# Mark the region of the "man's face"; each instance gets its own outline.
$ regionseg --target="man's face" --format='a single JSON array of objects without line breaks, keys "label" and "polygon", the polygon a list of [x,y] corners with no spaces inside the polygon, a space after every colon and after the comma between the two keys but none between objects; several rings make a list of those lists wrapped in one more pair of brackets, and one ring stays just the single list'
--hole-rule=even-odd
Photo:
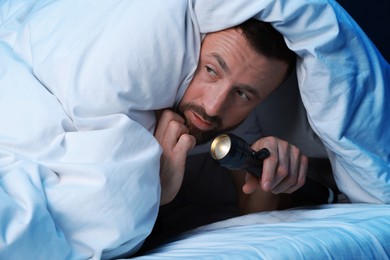
[{"label": "man's face", "polygon": [[244,120],[246,116],[278,86],[283,82],[288,68],[287,63],[266,57],[256,52],[248,43],[239,30],[231,29],[222,31],[208,34],[203,40],[198,67],[190,84],[178,106],[178,111],[185,119],[191,134],[195,136],[198,144],[206,142],[221,132],[227,131],[235,127]]}]

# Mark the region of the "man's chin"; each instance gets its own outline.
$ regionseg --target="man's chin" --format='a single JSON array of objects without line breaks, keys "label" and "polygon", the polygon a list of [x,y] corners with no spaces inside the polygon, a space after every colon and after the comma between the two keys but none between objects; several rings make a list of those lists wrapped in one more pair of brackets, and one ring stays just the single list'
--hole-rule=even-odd
[{"label": "man's chin", "polygon": [[221,133],[218,131],[210,131],[206,132],[201,130],[197,128],[191,127],[190,130],[190,134],[194,136],[196,140],[196,144],[199,145],[204,144],[208,142],[217,136],[217,135]]}]

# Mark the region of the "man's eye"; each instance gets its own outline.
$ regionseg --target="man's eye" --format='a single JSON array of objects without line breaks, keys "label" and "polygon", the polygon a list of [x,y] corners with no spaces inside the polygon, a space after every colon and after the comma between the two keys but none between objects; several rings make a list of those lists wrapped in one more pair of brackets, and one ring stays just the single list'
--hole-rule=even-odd
[{"label": "man's eye", "polygon": [[244,100],[249,100],[249,98],[247,94],[246,95],[245,91],[241,90],[236,90],[237,95],[241,98],[246,99]]},{"label": "man's eye", "polygon": [[207,66],[205,66],[207,73],[213,76],[217,76],[217,73],[211,68]]}]

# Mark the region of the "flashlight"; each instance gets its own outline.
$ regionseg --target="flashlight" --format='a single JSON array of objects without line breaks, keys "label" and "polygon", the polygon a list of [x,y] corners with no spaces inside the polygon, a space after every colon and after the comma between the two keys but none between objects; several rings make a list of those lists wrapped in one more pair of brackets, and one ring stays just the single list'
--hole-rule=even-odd
[{"label": "flashlight", "polygon": [[[231,133],[226,133],[216,137],[211,143],[210,152],[211,156],[219,165],[232,170],[245,170],[256,177],[261,178],[263,164],[263,160],[270,156],[270,153],[268,149],[264,148],[256,152],[257,151],[252,150],[248,143],[241,138]],[[305,184],[299,189],[292,194],[296,206],[308,205],[312,204],[317,205],[337,202],[337,198],[336,194],[333,190],[322,184],[307,177]]]},{"label": "flashlight", "polygon": [[245,170],[251,174],[257,177],[261,178],[263,164],[263,160],[269,157],[270,153],[268,149],[264,148],[258,151],[252,150],[248,143],[241,138],[231,133],[227,133],[218,136],[212,141],[210,151],[212,158],[220,165],[226,168],[233,170]]}]

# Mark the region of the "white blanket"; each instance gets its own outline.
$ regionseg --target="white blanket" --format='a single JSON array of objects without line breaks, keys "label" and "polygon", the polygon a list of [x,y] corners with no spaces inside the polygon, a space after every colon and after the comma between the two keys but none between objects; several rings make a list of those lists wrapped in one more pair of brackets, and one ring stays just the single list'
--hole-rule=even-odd
[{"label": "white blanket", "polygon": [[126,252],[134,252],[150,232],[158,211],[160,191],[159,182],[159,166],[161,149],[152,134],[155,122],[154,110],[174,106],[177,91],[184,91],[195,65],[201,36],[193,29],[187,1],[159,1],[20,1],[1,1],[0,54],[0,202],[0,259],[96,259],[113,257]]},{"label": "white blanket", "polygon": [[172,106],[180,100],[196,66],[200,43],[201,34],[228,27],[254,16],[270,22],[285,35],[287,43],[300,57],[297,68],[301,93],[312,127],[325,143],[330,155],[339,187],[354,201],[390,203],[390,145],[390,133],[387,121],[390,114],[389,90],[390,70],[388,65],[346,13],[334,1],[274,0],[245,1],[241,0],[190,1],[166,0],[123,1],[83,0],[79,1],[53,0],[3,0],[0,4],[0,214],[0,258],[63,259],[108,258],[135,251],[151,230],[158,209],[159,197],[159,159],[161,151],[152,134],[155,123],[153,110]]}]

